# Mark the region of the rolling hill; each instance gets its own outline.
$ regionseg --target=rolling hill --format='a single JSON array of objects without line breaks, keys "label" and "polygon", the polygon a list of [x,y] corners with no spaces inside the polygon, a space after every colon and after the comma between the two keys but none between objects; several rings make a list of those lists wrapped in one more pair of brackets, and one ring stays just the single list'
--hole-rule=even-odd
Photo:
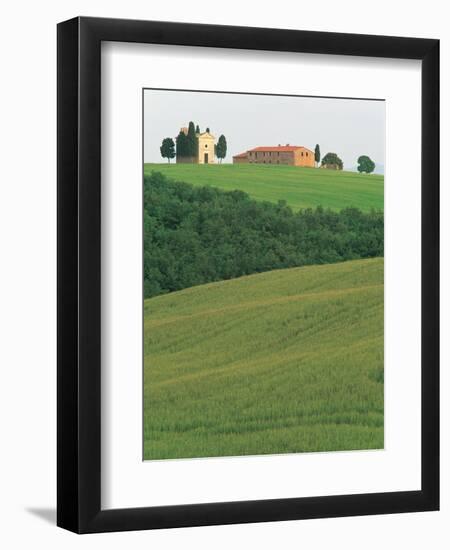
[{"label": "rolling hill", "polygon": [[367,212],[373,209],[384,210],[384,176],[374,174],[368,175],[345,171],[295,167],[294,166],[242,165],[224,164],[220,165],[170,164],[144,164],[144,174],[150,174],[153,170],[158,171],[171,178],[198,186],[210,185],[226,190],[238,189],[247,192],[252,198],[276,203],[282,199],[295,210],[302,208],[321,206],[337,210],[347,207],[355,207]]},{"label": "rolling hill", "polygon": [[384,434],[383,398],[383,259],[376,258],[334,264],[277,270],[231,280],[202,285],[145,300],[144,305],[144,459],[156,459],[366,449],[383,448]]}]

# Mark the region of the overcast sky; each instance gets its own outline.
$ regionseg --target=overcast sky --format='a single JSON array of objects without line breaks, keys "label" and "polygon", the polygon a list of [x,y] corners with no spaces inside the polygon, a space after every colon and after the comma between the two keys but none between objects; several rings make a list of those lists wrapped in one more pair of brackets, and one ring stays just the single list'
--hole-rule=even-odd
[{"label": "overcast sky", "polygon": [[159,150],[163,137],[175,138],[181,126],[187,126],[191,119],[203,132],[208,126],[217,139],[222,133],[226,136],[228,147],[227,157],[223,162],[232,162],[232,156],[257,146],[282,144],[301,145],[313,149],[319,142],[322,156],[329,152],[336,152],[344,162],[344,169],[355,169],[357,157],[366,153],[377,165],[384,166],[385,129],[385,101],[324,98],[294,97],[263,95],[150,90],[144,90],[144,162],[164,162]]}]

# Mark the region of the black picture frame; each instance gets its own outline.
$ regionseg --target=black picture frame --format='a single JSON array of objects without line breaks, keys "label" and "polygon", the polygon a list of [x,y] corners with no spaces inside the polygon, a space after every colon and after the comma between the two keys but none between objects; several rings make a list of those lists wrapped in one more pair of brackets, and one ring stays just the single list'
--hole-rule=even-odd
[{"label": "black picture frame", "polygon": [[[57,30],[58,52],[58,121],[57,132],[58,154],[58,261],[57,265],[58,295],[57,328],[58,332],[57,413],[57,525],[77,533],[86,533],[315,518],[439,510],[439,44],[439,40],[193,24],[77,17],[59,24]],[[422,489],[413,491],[217,503],[101,510],[101,425],[100,406],[101,384],[101,317],[100,150],[101,99],[100,84],[100,50],[102,41],[110,41],[311,53],[422,60],[422,66],[422,244],[422,282],[421,469]]]}]

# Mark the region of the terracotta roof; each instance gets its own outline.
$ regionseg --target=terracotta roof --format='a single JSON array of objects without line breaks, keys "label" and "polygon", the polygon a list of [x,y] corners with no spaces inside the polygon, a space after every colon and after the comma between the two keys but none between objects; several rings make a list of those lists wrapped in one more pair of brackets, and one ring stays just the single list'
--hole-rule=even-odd
[{"label": "terracotta roof", "polygon": [[232,158],[242,158],[247,157],[247,151],[242,153],[232,156],[234,157]]},{"label": "terracotta roof", "polygon": [[249,152],[283,152],[293,152],[299,149],[305,149],[309,151],[311,151],[305,147],[301,146],[295,146],[287,145],[283,146],[279,145],[281,146],[259,146],[249,150]]}]

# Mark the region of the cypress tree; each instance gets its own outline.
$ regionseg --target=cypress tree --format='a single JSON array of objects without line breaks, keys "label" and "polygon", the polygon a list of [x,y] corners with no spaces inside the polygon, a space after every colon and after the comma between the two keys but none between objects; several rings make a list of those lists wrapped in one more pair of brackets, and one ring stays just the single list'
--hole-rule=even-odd
[{"label": "cypress tree", "polygon": [[227,144],[226,139],[224,135],[221,135],[218,140],[218,142],[215,150],[217,158],[220,159],[220,164],[224,158],[226,157],[227,149]]},{"label": "cypress tree", "polygon": [[195,126],[194,124],[191,120],[189,123],[187,139],[188,141],[188,154],[187,156],[196,158],[198,155],[198,140],[196,135]]},{"label": "cypress tree", "polygon": [[184,157],[189,156],[188,147],[188,140],[186,135],[185,135],[181,130],[176,139],[176,156],[182,158],[180,157]]},{"label": "cypress tree", "polygon": [[320,156],[321,158],[320,152],[320,148],[319,144],[316,144],[314,152],[315,163],[316,161],[317,165],[320,161]]}]

